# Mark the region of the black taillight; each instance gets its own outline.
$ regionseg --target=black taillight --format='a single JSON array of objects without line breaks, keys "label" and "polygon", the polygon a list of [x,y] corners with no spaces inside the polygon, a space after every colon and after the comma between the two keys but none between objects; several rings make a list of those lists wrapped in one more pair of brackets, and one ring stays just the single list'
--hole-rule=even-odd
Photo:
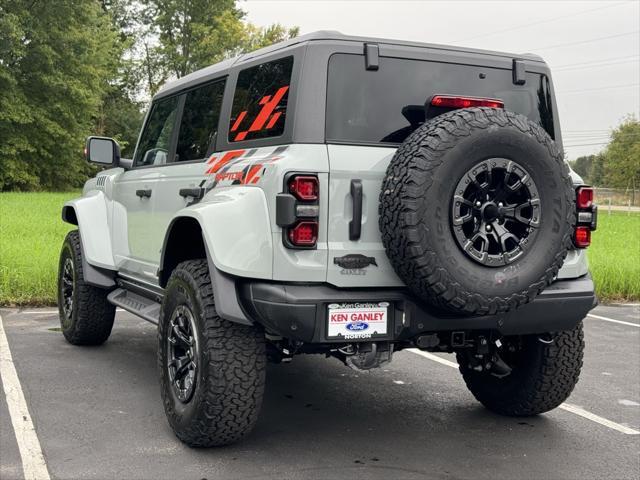
[{"label": "black taillight", "polygon": [[286,175],[284,183],[285,192],[277,195],[276,202],[276,224],[283,228],[283,243],[287,248],[298,249],[314,249],[317,245],[319,226],[319,198],[320,192],[318,176],[313,174],[299,174],[294,173]]},{"label": "black taillight", "polygon": [[574,245],[578,248],[585,248],[589,246],[591,242],[591,232],[597,229],[597,207],[594,203],[594,192],[592,187],[584,186],[576,188],[576,225],[573,238]]}]

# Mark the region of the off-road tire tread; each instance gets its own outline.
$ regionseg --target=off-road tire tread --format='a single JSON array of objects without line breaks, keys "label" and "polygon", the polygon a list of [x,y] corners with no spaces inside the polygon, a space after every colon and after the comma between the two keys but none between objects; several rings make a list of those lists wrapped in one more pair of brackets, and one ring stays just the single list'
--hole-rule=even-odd
[{"label": "off-road tire tread", "polygon": [[[571,234],[572,228],[566,229],[556,254],[542,276],[525,288],[506,297],[492,297],[477,291],[466,290],[454,279],[425,242],[420,242],[422,229],[427,230],[424,220],[418,213],[421,196],[433,185],[434,171],[442,164],[445,152],[456,146],[459,141],[478,129],[486,130],[495,126],[515,128],[525,134],[533,137],[547,149],[550,155],[559,164],[567,204],[573,204],[575,200],[568,167],[563,159],[563,155],[546,131],[523,116],[501,109],[480,107],[452,111],[429,121],[412,133],[398,149],[387,170],[381,189],[379,205],[379,227],[387,255],[397,274],[413,292],[429,304],[444,310],[467,314],[493,314],[506,312],[531,301],[551,283],[557,274],[572,244]],[[567,209],[566,222],[572,226],[576,223],[574,209]]]},{"label": "off-road tire tread", "polygon": [[[209,360],[209,375],[205,380],[202,407],[188,427],[179,429],[172,427],[178,439],[193,447],[208,447],[225,445],[236,442],[245,436],[253,429],[258,417],[264,393],[266,364],[265,341],[263,332],[256,327],[243,325],[223,319],[217,315],[207,260],[190,260],[181,263],[175,268],[168,282],[168,286],[174,277],[178,277],[190,284],[199,297],[204,315],[204,344],[200,347],[207,353]],[[163,404],[168,417],[176,415],[166,388],[171,388],[163,374],[164,366],[159,352],[158,356]],[[162,324],[158,331],[158,342],[162,349],[163,331]],[[163,303],[160,315],[161,323],[165,315]]]},{"label": "off-road tire tread", "polygon": [[75,322],[70,329],[62,329],[63,335],[68,342],[74,345],[101,345],[109,338],[113,326],[115,315],[115,306],[108,302],[107,297],[109,290],[87,284],[84,280],[81,240],[79,230],[73,230],[68,233],[64,242],[69,245],[72,253],[76,279],[74,290],[76,297],[76,302],[74,306],[76,318]]},{"label": "off-road tire tread", "polygon": [[488,373],[477,372],[468,368],[466,357],[463,353],[457,353],[459,369],[468,388],[477,400],[490,410],[496,413],[507,416],[532,416],[552,410],[564,402],[572,392],[578,380],[583,363],[584,339],[582,322],[575,329],[545,335],[545,340],[552,339],[553,343],[547,344],[535,339],[537,348],[534,355],[524,360],[528,363],[526,368],[516,373],[517,389],[509,389],[509,394],[492,383],[486,381]]}]

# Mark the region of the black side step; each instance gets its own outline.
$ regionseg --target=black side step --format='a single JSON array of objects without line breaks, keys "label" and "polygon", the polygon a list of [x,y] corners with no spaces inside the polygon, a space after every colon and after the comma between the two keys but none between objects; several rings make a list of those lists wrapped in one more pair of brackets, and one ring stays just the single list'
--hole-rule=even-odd
[{"label": "black side step", "polygon": [[159,323],[160,303],[122,288],[118,288],[110,293],[107,298],[109,302],[156,325]]}]

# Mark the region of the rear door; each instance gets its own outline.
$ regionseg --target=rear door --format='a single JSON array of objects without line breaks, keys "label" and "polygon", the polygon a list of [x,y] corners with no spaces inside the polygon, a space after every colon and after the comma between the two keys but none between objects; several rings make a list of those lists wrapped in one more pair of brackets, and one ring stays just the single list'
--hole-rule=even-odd
[{"label": "rear door", "polygon": [[[218,129],[222,102],[224,94],[226,79],[222,78],[205,83],[183,93],[181,97],[181,117],[176,136],[176,144],[172,162],[160,172],[157,189],[158,193],[154,199],[154,228],[158,231],[159,241],[163,242],[169,225],[177,212],[195,200],[193,197],[183,196],[179,193],[183,189],[198,188],[207,177],[209,166],[206,161],[214,153]],[[156,253],[158,263],[162,244],[161,242]]]},{"label": "rear door", "polygon": [[[511,68],[497,68],[495,57],[491,67],[381,56],[377,70],[367,70],[364,55],[338,53],[331,56],[328,67],[326,131],[330,169],[328,227],[328,244],[329,248],[327,278],[328,283],[340,286],[376,287],[403,285],[387,259],[381,240],[378,225],[378,202],[381,184],[388,165],[397,147],[412,132],[426,121],[443,112],[434,110],[429,104],[434,95],[470,96],[501,99],[507,109],[524,115],[543,126],[553,138],[554,130],[549,83],[544,75],[527,72],[526,84],[514,85]],[[359,206],[358,185],[362,187],[362,214],[359,236],[350,231],[350,223],[354,221],[354,205]],[[359,262],[369,265],[364,268],[348,268]],[[511,59],[504,59],[502,64],[511,66]],[[475,63],[483,58],[475,57]]]}]

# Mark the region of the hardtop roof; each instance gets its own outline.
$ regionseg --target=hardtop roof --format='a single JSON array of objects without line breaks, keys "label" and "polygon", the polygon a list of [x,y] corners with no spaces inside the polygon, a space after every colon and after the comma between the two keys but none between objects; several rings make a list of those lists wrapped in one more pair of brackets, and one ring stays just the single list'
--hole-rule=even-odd
[{"label": "hardtop roof", "polygon": [[544,62],[540,56],[529,53],[518,54],[447,45],[370,37],[352,36],[343,34],[337,31],[328,30],[312,32],[287,40],[229,59],[222,61],[189,74],[181,78],[165,83],[153,98],[162,97],[195,83],[199,80],[204,80],[214,77],[218,74],[238,64],[261,57],[274,52],[305,43],[315,41],[339,41],[382,44],[400,46],[426,48],[437,50],[444,50],[497,57],[522,59],[534,62]]}]

